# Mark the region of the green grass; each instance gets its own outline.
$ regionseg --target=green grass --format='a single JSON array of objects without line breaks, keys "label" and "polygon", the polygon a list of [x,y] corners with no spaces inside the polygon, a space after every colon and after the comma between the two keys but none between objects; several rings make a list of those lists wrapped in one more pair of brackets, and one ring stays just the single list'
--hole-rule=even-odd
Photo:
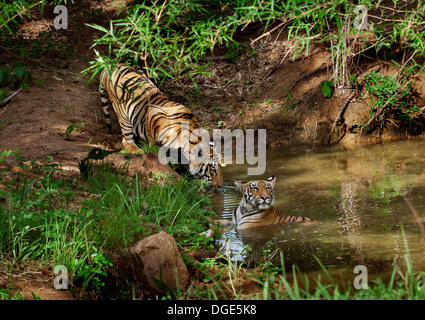
[{"label": "green grass", "polygon": [[400,79],[394,77],[378,74],[374,71],[364,77],[366,91],[367,90],[369,92],[370,102],[370,116],[368,121],[363,126],[367,131],[371,131],[377,127],[381,129],[389,119],[399,120],[406,125],[410,125],[418,115],[419,108],[414,102],[412,98],[412,83],[407,77]]},{"label": "green grass", "polygon": [[42,13],[47,2],[52,5],[66,4],[70,4],[74,2],[73,0],[69,1],[65,0],[45,1],[47,0],[38,1],[24,0],[16,1],[12,1],[0,0],[0,6],[2,9],[0,15],[0,30],[6,30],[12,32],[13,25],[21,23],[24,17],[31,17],[31,8],[38,7]]},{"label": "green grass", "polygon": [[[423,300],[425,297],[425,272],[414,272],[406,240],[405,241],[406,253],[404,256],[404,261],[405,267],[395,266],[389,280],[384,282],[380,277],[369,283],[366,289],[355,289],[352,283],[338,284],[329,274],[323,265],[321,265],[327,280],[325,285],[319,277],[311,291],[311,284],[307,277],[296,271],[295,266],[293,269],[293,275],[292,286],[287,280],[285,276],[279,276],[280,282],[277,289],[266,289],[263,296],[268,299],[284,299],[297,300],[301,299],[312,300],[322,299],[329,300]],[[269,287],[269,283],[265,281],[264,288]],[[285,293],[280,292],[283,286]]]},{"label": "green grass", "polygon": [[[107,241],[108,246],[127,246],[144,237],[156,232],[163,230],[173,235],[183,243],[187,243],[190,239],[206,229],[208,225],[206,218],[212,214],[209,205],[209,199],[200,195],[202,187],[199,181],[181,179],[177,182],[171,177],[165,177],[161,175],[154,176],[154,180],[143,185],[138,176],[128,177],[125,167],[121,168],[121,172],[117,174],[109,165],[102,165],[98,171],[88,182],[88,189],[90,193],[99,194],[100,205],[109,210],[102,212],[102,232]],[[86,203],[96,208],[99,203]]]},{"label": "green grass", "polygon": [[[0,190],[0,198],[5,199],[0,204],[0,255],[3,267],[8,269],[21,268],[52,268],[58,265],[63,265],[67,268],[70,282],[74,288],[82,288],[86,290],[98,290],[104,286],[103,278],[112,261],[109,255],[127,248],[148,235],[164,230],[173,235],[180,246],[185,248],[204,247],[210,245],[212,240],[197,235],[208,229],[208,219],[213,213],[209,208],[209,199],[200,194],[203,185],[195,181],[174,181],[169,178],[157,176],[153,181],[141,181],[138,176],[130,177],[124,167],[118,171],[106,162],[94,167],[93,173],[87,181],[68,179],[59,175],[59,167],[53,163],[44,166],[32,165],[31,171],[40,174],[39,178],[28,179],[23,175],[5,183],[9,191]],[[84,193],[84,198],[80,199],[77,194]]]}]

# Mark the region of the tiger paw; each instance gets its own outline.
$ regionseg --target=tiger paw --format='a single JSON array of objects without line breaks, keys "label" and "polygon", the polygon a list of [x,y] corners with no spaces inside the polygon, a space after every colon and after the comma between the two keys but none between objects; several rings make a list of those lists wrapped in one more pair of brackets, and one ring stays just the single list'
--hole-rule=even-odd
[{"label": "tiger paw", "polygon": [[141,149],[135,145],[129,144],[125,145],[124,144],[124,149],[129,153],[135,153],[144,154],[145,152]]}]

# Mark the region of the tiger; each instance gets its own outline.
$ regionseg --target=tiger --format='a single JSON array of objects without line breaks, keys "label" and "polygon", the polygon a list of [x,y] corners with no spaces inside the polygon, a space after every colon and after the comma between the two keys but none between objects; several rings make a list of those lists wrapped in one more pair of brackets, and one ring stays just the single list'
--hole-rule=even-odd
[{"label": "tiger", "polygon": [[235,184],[243,194],[243,197],[239,204],[233,211],[233,223],[236,229],[245,229],[280,224],[285,224],[289,223],[313,221],[313,219],[299,216],[290,216],[275,208],[272,205],[274,201],[274,188],[276,180],[275,176],[272,176],[265,180],[259,180],[242,183],[239,181],[235,181]]},{"label": "tiger", "polygon": [[[219,157],[214,151],[214,144],[212,140],[208,141],[200,135],[196,134],[199,126],[193,113],[183,105],[171,100],[157,88],[144,72],[136,67],[125,64],[118,64],[112,71],[111,77],[106,68],[102,72],[100,80],[100,96],[106,124],[109,134],[112,128],[109,107],[111,103],[117,116],[122,133],[122,146],[128,153],[144,153],[134,142],[140,140],[167,146],[171,149],[179,149],[189,160],[191,154],[198,152],[198,147],[202,142],[205,152],[204,161],[189,161],[189,173],[194,177],[209,181],[213,186],[223,187],[222,170]],[[186,143],[180,144],[182,132],[186,130],[190,133]]]}]

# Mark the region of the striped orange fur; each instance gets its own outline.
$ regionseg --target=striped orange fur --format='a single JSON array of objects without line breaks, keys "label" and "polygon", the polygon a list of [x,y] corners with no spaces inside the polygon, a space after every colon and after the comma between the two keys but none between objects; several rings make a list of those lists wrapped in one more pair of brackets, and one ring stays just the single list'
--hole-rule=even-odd
[{"label": "striped orange fur", "polygon": [[248,182],[243,184],[238,181],[234,182],[238,186],[243,194],[243,198],[237,207],[233,210],[233,223],[237,229],[246,229],[271,225],[291,223],[312,221],[313,219],[305,217],[288,215],[277,209],[272,206],[274,199],[274,187],[276,179],[272,176],[266,180],[257,180]]},{"label": "striped orange fur", "polygon": [[[192,112],[182,104],[172,101],[156,87],[143,71],[124,64],[119,64],[112,71],[111,77],[105,68],[101,76],[100,95],[106,123],[109,133],[111,129],[111,124],[109,104],[112,104],[114,110],[117,115],[123,136],[122,141],[124,149],[131,153],[144,153],[135,143],[138,139],[181,150],[183,155],[187,155],[190,160],[190,154],[196,152],[198,144],[204,143],[204,150],[209,150],[209,158],[202,162],[189,161],[189,170],[192,176],[201,178],[210,181],[214,186],[223,187],[220,159],[214,152],[214,146],[212,142],[203,140],[202,135],[197,134],[198,124]],[[182,139],[183,132],[190,132],[188,139]]]}]

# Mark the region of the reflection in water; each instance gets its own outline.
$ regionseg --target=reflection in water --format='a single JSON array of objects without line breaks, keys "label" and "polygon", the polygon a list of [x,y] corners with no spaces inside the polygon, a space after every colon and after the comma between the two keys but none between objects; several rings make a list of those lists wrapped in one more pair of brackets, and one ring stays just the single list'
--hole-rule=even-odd
[{"label": "reflection in water", "polygon": [[[348,150],[338,147],[312,151],[307,150],[287,151],[268,150],[266,173],[259,177],[246,176],[246,165],[229,165],[224,169],[225,187],[212,197],[216,212],[221,214],[222,218],[231,221],[233,209],[237,206],[242,195],[233,184],[234,180],[265,179],[273,174],[277,177],[275,202],[274,206],[291,215],[307,216],[317,219],[317,222],[278,226],[236,232],[230,226],[220,241],[233,251],[233,257],[242,260],[254,261],[260,259],[265,249],[276,248],[283,254],[286,269],[290,270],[294,264],[302,271],[314,273],[321,270],[318,260],[332,273],[339,277],[352,280],[355,276],[353,270],[356,265],[362,264],[368,268],[369,278],[384,277],[392,271],[394,266],[404,267],[404,257],[407,252],[404,240],[406,240],[413,265],[416,271],[425,270],[424,242],[421,231],[425,214],[425,141],[403,141],[394,143],[364,147]],[[272,262],[280,266],[280,254],[276,254]],[[252,249],[249,253],[240,251],[248,244]]]},{"label": "reflection in water", "polygon": [[362,243],[357,241],[357,236],[360,232],[362,228],[362,223],[361,216],[357,210],[357,184],[354,180],[353,182],[346,182],[342,183],[340,194],[340,201],[334,206],[336,210],[340,215],[337,221],[338,225],[342,228],[339,233],[347,236],[349,243],[349,254],[352,261],[364,265],[364,259],[362,255]]}]

